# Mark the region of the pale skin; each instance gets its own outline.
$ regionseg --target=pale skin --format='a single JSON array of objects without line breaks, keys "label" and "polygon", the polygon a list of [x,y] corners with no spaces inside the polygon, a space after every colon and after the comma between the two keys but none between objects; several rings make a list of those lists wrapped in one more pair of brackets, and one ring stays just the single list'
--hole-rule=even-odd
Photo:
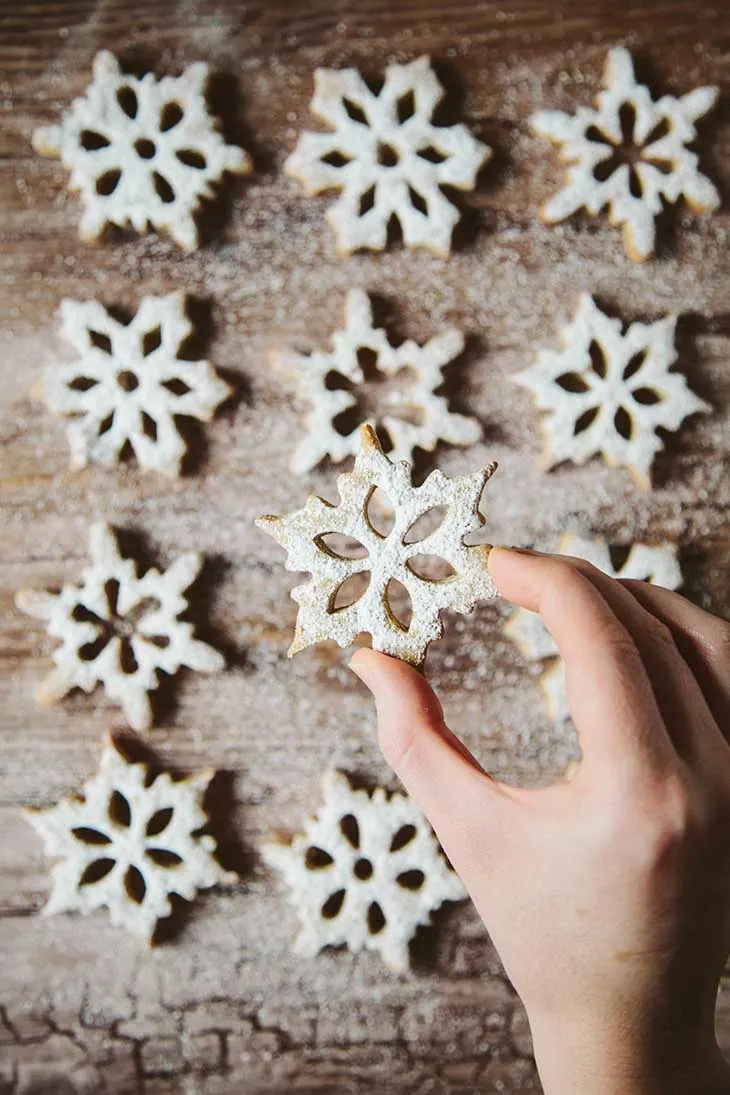
[{"label": "pale skin", "polygon": [[643,583],[610,579],[582,560],[495,548],[489,556],[489,570],[503,598],[541,614],[565,661],[569,699],[582,750],[582,761],[572,777],[543,789],[522,789],[499,783],[486,773],[445,725],[441,705],[423,675],[405,663],[364,648],[355,654],[351,667],[376,697],[379,740],[386,759],[427,815],[481,915],[529,1016],[538,1070],[547,1095],[729,1095],[730,1069],[719,1052],[714,1033],[715,1001],[730,942],[730,625],[673,593]]}]

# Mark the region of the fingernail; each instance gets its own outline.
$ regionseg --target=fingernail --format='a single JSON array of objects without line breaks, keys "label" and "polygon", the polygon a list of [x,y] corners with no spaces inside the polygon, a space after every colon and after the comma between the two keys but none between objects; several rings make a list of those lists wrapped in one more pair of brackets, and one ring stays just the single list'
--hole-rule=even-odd
[{"label": "fingernail", "polygon": [[359,679],[368,687],[369,686],[356,663],[357,655],[361,652],[357,649],[348,663],[348,667],[354,674]]},{"label": "fingernail", "polygon": [[545,553],[533,549],[521,547],[504,545],[498,545],[499,549],[504,551],[531,556],[543,556]]}]

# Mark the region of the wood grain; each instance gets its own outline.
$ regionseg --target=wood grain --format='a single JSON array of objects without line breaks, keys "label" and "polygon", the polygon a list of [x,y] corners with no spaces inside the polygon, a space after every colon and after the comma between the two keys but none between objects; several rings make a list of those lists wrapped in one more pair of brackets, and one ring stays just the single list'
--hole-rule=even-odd
[{"label": "wood grain", "polygon": [[[528,133],[526,118],[541,105],[571,108],[595,95],[607,47],[627,44],[655,90],[679,93],[708,82],[723,87],[722,104],[702,128],[701,161],[726,196],[730,193],[730,10],[705,0],[445,2],[437,0],[296,0],[254,3],[150,0],[1,0],[0,5],[0,362],[3,390],[0,413],[0,1092],[129,1093],[430,1092],[539,1092],[524,1014],[473,909],[453,906],[416,942],[412,975],[392,977],[376,957],[329,953],[307,963],[292,956],[295,916],[255,850],[273,828],[293,829],[317,800],[319,773],[335,764],[370,782],[392,780],[375,747],[371,702],[346,670],[343,652],[322,647],[285,659],[295,611],[280,553],[251,524],[254,515],[299,505],[310,488],[332,497],[334,468],[294,480],[286,466],[303,407],[266,361],[273,346],[324,346],[338,320],[347,287],[370,289],[395,335],[424,339],[450,324],[464,329],[470,343],[454,379],[454,401],[484,421],[485,441],[468,452],[443,448],[435,456],[448,473],[497,458],[502,465],[485,498],[490,541],[550,546],[560,528],[578,524],[617,541],[669,538],[680,542],[688,595],[721,614],[729,610],[730,213],[701,219],[681,208],[662,218],[658,259],[640,268],[624,258],[619,234],[599,218],[546,228],[537,209],[560,182],[556,155]],[[37,710],[32,699],[53,648],[40,627],[13,608],[15,589],[73,581],[85,559],[87,524],[99,516],[132,533],[144,559],[166,563],[183,550],[202,550],[209,560],[195,599],[201,634],[226,652],[231,669],[214,680],[188,673],[164,693],[149,743],[164,762],[181,770],[212,765],[222,770],[216,811],[224,818],[225,855],[243,871],[240,886],[200,898],[166,945],[149,953],[104,918],[39,917],[49,882],[41,847],[18,807],[51,803],[78,787],[96,765],[100,738],[120,717],[100,696],[73,696],[54,710]],[[338,258],[323,216],[329,198],[306,200],[280,169],[300,130],[311,125],[308,109],[314,67],[356,65],[367,75],[429,52],[448,91],[443,117],[461,118],[495,150],[476,193],[466,196],[457,250],[448,262],[395,246],[386,254]],[[65,171],[30,150],[32,128],[53,120],[88,83],[93,55],[109,47],[130,67],[176,72],[192,60],[208,60],[216,74],[210,93],[229,139],[244,143],[257,163],[253,179],[233,183],[204,219],[205,248],[187,257],[164,239],[115,237],[93,249],[78,242],[78,201],[65,193]],[[65,296],[133,308],[141,296],[181,287],[190,293],[201,317],[206,354],[238,387],[237,397],[196,440],[190,473],[174,484],[134,467],[70,473],[64,430],[28,394],[40,367],[69,357],[56,331],[56,308]],[[578,294],[587,290],[627,321],[679,311],[682,368],[715,413],[687,425],[657,461],[658,487],[645,495],[623,473],[599,465],[537,474],[538,418],[510,378],[573,312]],[[446,636],[429,654],[428,671],[453,727],[494,773],[515,781],[540,782],[559,771],[574,743],[556,739],[542,708],[535,671],[500,634],[507,608],[498,604],[447,621]],[[730,979],[720,998],[717,1029],[730,1051]]]}]

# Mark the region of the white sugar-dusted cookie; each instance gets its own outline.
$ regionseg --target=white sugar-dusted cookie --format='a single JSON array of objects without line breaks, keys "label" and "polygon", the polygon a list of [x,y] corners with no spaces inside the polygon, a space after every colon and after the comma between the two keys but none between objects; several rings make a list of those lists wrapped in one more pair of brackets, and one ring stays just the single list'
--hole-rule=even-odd
[{"label": "white sugar-dusted cookie", "polygon": [[[361,443],[357,427],[344,436],[334,425],[338,416],[357,406],[359,394],[365,390],[368,381],[360,361],[364,350],[369,354],[378,373],[401,382],[380,417],[371,425],[387,433],[392,447],[388,454],[392,460],[412,459],[415,447],[431,452],[440,441],[465,446],[475,443],[482,433],[477,420],[450,411],[446,399],[434,392],[443,382],[443,368],[461,352],[465,343],[461,332],[451,329],[436,336],[422,346],[411,339],[393,348],[384,329],[374,327],[371,304],[367,294],[361,290],[351,290],[347,293],[344,328],[333,334],[331,351],[306,354],[276,351],[272,356],[273,365],[291,374],[312,405],[307,418],[307,432],[294,453],[291,468],[297,473],[307,472],[327,456],[336,463],[356,454]],[[348,386],[335,387],[331,382],[332,373]]]},{"label": "white sugar-dusted cookie", "polygon": [[312,957],[327,946],[347,946],[354,954],[364,949],[377,951],[392,970],[403,973],[409,966],[408,946],[419,925],[428,925],[432,913],[445,901],[461,901],[468,896],[457,875],[447,866],[435,836],[423,814],[409,797],[398,793],[388,796],[383,788],[376,788],[372,794],[352,788],[346,776],[331,770],[323,776],[323,802],[316,815],[305,822],[304,833],[296,836],[290,845],[271,843],[262,848],[265,860],[281,872],[302,925],[295,946],[299,952]]},{"label": "white sugar-dusted cookie", "polygon": [[[612,578],[642,580],[674,591],[683,583],[676,545],[669,542],[653,545],[638,543],[632,544],[618,567],[613,564],[609,543],[600,538],[591,539],[569,531],[561,536],[557,549],[558,553],[586,560]],[[565,670],[556,644],[542,622],[540,615],[520,607],[504,625],[504,631],[528,660],[547,663],[540,679],[550,718],[556,723],[566,722],[571,716],[565,684]]]},{"label": "white sugar-dusted cookie", "polygon": [[375,95],[356,69],[315,69],[315,92],[310,108],[335,132],[302,134],[296,147],[285,163],[285,173],[299,181],[308,195],[339,189],[341,193],[326,215],[336,233],[339,251],[346,253],[362,248],[381,250],[386,246],[389,219],[395,215],[400,225],[406,247],[424,246],[441,255],[450,253],[452,232],[460,213],[442,192],[442,185],[467,190],[474,188],[478,171],[491,155],[491,150],[475,139],[463,125],[435,126],[430,119],[444,92],[426,56],[409,63],[388,65],[382,89]]},{"label": "white sugar-dusted cookie", "polygon": [[44,371],[37,390],[50,410],[69,419],[67,429],[71,452],[71,467],[80,468],[92,463],[108,465],[118,461],[125,445],[129,443],[140,466],[174,475],[179,473],[186,446],[176,424],[176,416],[188,416],[206,422],[211,419],[217,406],[232,393],[207,361],[180,360],[177,353],[193,329],[185,311],[185,294],[176,291],[164,297],[144,297],[137,312],[128,325],[118,321],[97,301],[63,301],[60,311],[62,333],[79,355],[73,363],[51,366]]},{"label": "white sugar-dusted cookie", "polygon": [[667,94],[655,102],[647,87],[636,82],[631,54],[620,46],[609,51],[605,76],[606,87],[598,95],[595,108],[579,107],[574,115],[555,110],[541,111],[531,117],[532,130],[559,145],[561,158],[568,164],[566,185],[541,211],[547,223],[562,221],[582,207],[595,216],[607,205],[610,224],[622,227],[625,251],[633,261],[642,261],[653,255],[655,244],[655,216],[662,211],[662,200],[673,204],[682,196],[696,212],[712,212],[720,206],[720,196],[711,181],[698,170],[698,156],[687,147],[697,137],[695,122],[711,109],[719,96],[717,87],[701,87],[679,98]]},{"label": "white sugar-dusted cookie", "polygon": [[669,370],[677,358],[674,340],[676,317],[669,315],[651,324],[634,323],[623,332],[621,320],[607,316],[588,294],[583,294],[575,318],[560,331],[562,350],[540,350],[535,364],[515,376],[515,381],[533,393],[538,408],[546,413],[543,423],[545,443],[543,463],[546,470],[565,460],[580,465],[599,454],[611,465],[628,467],[641,487],[651,487],[651,466],[655,455],[664,447],[656,428],[677,431],[689,415],[712,410],[710,406],[692,393],[683,375]]},{"label": "white sugar-dusted cookie", "polygon": [[226,144],[218,129],[218,121],[207,112],[205,92],[209,71],[205,63],[192,64],[178,77],[166,76],[158,80],[150,72],[141,77],[123,73],[113,53],[100,51],[93,62],[93,80],[83,96],[73,101],[58,125],[40,127],[33,134],[33,147],[44,156],[59,157],[70,172],[69,189],[80,192],[83,208],[79,235],[86,241],[96,241],[109,223],[144,234],[149,226],[167,232],[183,250],[194,251],[199,244],[195,215],[202,201],[215,196],[214,185],[228,172],[246,175],[252,171],[251,159],[242,148]]},{"label": "white sugar-dusted cookie", "polygon": [[[361,428],[362,445],[353,470],[338,477],[339,504],[333,505],[313,495],[301,509],[282,517],[262,516],[255,522],[287,550],[286,569],[311,573],[311,580],[293,590],[291,596],[299,605],[295,636],[290,655],[314,643],[331,639],[343,647],[351,644],[359,633],[369,632],[374,648],[417,665],[423,661],[429,643],[443,635],[440,611],[447,608],[464,613],[472,612],[478,600],[495,597],[496,591],[486,567],[489,545],[466,546],[462,539],[485,523],[477,507],[484,485],[496,468],[496,463],[472,474],[448,478],[435,469],[420,487],[412,487],[410,465],[405,462],[394,464],[384,455],[372,427]],[[390,499],[395,521],[388,535],[375,530],[367,507],[377,487]],[[445,507],[445,516],[437,529],[418,542],[409,542],[409,532],[418,520],[437,507]],[[337,606],[338,590],[356,574],[370,581],[359,599],[341,608]],[[440,580],[419,576],[423,556],[438,557],[450,574]],[[407,625],[395,614],[394,580],[411,600],[412,618]],[[327,543],[332,533],[356,542],[366,554],[355,559]]]},{"label": "white sugar-dusted cookie", "polygon": [[151,941],[158,921],[171,913],[170,896],[174,894],[192,902],[198,891],[237,881],[237,874],[223,870],[213,857],[217,843],[211,835],[198,835],[209,820],[202,803],[214,771],[202,771],[185,779],[173,780],[166,771],[152,777],[148,763],[131,763],[110,737],[104,745],[98,772],[83,784],[83,794],[63,799],[51,808],[26,811],[28,818],[43,839],[48,856],[58,860],[52,870],[53,888],[42,915],[72,912],[87,914],[103,907],[109,910],[111,922]]},{"label": "white sugar-dusted cookie", "polygon": [[120,704],[129,723],[136,730],[148,729],[152,723],[152,711],[148,693],[158,687],[158,673],[175,674],[182,666],[209,673],[224,669],[223,655],[193,636],[193,625],[178,618],[189,608],[185,594],[202,567],[202,557],[196,554],[181,555],[164,572],[150,567],[140,578],[136,562],[120,554],[115,534],[105,523],[91,525],[89,541],[91,562],[83,572],[81,585],[65,584],[58,594],[26,589],[18,591],[15,602],[21,610],[46,622],[47,633],[62,643],[53,653],[54,666],[37,691],[39,705],[53,705],[75,687],[89,694],[100,683],[108,697]]}]

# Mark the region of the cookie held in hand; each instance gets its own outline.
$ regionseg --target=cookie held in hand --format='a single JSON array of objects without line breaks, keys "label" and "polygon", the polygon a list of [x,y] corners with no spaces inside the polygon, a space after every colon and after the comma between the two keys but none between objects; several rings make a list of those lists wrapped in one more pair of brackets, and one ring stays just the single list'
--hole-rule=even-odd
[{"label": "cookie held in hand", "polygon": [[[281,517],[261,516],[256,523],[287,550],[286,568],[291,571],[308,571],[312,579],[292,591],[292,597],[299,605],[295,636],[290,655],[312,644],[330,639],[345,647],[364,631],[371,635],[373,648],[416,665],[423,663],[429,643],[442,635],[441,609],[470,613],[478,601],[497,596],[486,566],[490,545],[465,546],[463,537],[478,530],[485,523],[478,507],[484,485],[497,468],[494,463],[475,473],[447,478],[439,469],[432,472],[420,487],[413,487],[409,463],[392,463],[382,450],[373,428],[366,425],[361,428],[362,446],[352,471],[338,477],[340,501],[336,506],[313,495],[302,509]],[[385,493],[393,509],[393,527],[387,532],[379,531],[368,507],[376,490]],[[416,538],[418,524],[433,510],[445,511],[440,525],[421,540]],[[359,575],[361,596],[343,605],[338,598],[341,588]],[[411,621],[396,612],[403,597],[410,601]]]}]

